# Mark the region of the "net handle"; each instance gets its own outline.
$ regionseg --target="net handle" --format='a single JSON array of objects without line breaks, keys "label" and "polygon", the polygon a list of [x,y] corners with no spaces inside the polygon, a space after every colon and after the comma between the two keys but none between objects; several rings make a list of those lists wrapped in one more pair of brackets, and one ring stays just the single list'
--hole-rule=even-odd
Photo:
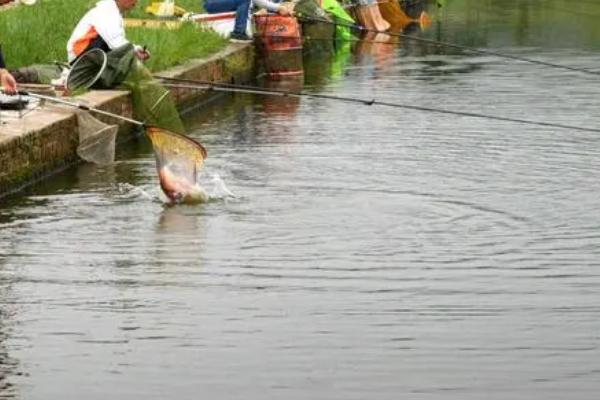
[{"label": "net handle", "polygon": [[107,116],[125,121],[139,126],[146,127],[145,123],[124,116],[84,105],[79,103],[65,100],[50,96],[43,95],[24,91],[17,92],[21,95],[28,96],[53,102],[60,104],[67,105],[73,107]]}]

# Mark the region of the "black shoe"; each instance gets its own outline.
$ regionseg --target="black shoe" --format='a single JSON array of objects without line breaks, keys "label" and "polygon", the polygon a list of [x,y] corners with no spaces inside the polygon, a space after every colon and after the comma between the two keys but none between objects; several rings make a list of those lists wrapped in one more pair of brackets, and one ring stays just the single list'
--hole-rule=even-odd
[{"label": "black shoe", "polygon": [[253,39],[244,33],[242,33],[232,32],[229,38],[231,42],[236,43],[249,43],[253,42]]}]

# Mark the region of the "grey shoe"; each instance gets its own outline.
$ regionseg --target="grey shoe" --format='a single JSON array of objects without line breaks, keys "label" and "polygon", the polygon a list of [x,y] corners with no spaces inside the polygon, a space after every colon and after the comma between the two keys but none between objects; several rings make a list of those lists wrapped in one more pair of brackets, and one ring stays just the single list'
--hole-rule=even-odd
[{"label": "grey shoe", "polygon": [[249,43],[253,42],[253,38],[243,33],[232,32],[229,38],[231,42],[236,43]]}]

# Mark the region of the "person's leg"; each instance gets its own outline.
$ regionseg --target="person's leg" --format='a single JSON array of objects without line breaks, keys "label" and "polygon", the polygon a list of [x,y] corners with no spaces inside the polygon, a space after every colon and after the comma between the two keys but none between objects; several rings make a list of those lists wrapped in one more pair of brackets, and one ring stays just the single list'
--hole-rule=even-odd
[{"label": "person's leg", "polygon": [[205,0],[204,5],[205,10],[209,13],[218,13],[235,11],[236,13],[234,32],[240,34],[245,34],[251,0]]},{"label": "person's leg", "polygon": [[371,5],[368,8],[370,15],[376,30],[382,32],[387,31],[390,27],[390,23],[383,18],[380,12],[377,2],[373,2],[375,3]]},{"label": "person's leg", "polygon": [[234,30],[235,33],[246,35],[247,25],[249,15],[249,11],[251,4],[251,0],[238,0],[238,5],[236,11],[236,16]]},{"label": "person's leg", "polygon": [[372,20],[372,15],[369,13],[368,8],[372,0],[355,0],[355,10],[357,19],[360,25],[368,29],[376,29],[374,23]]}]

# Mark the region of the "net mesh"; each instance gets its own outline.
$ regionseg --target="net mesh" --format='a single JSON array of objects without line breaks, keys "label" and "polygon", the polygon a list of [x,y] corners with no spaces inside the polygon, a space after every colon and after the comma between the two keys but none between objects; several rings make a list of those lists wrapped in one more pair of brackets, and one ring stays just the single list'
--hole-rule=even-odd
[{"label": "net mesh", "polygon": [[154,78],[148,69],[143,66],[140,62],[136,61],[131,66],[129,73],[123,84],[131,93],[132,97],[133,109],[135,118],[143,122],[148,125],[159,126],[167,130],[181,134],[185,134],[185,129],[180,117],[174,101],[169,91]]},{"label": "net mesh", "polygon": [[77,149],[77,153],[83,160],[101,165],[106,165],[114,162],[115,152],[115,145],[118,128],[118,125],[109,125],[102,122],[92,116],[89,112],[79,111],[77,114],[79,133],[79,144]]}]

